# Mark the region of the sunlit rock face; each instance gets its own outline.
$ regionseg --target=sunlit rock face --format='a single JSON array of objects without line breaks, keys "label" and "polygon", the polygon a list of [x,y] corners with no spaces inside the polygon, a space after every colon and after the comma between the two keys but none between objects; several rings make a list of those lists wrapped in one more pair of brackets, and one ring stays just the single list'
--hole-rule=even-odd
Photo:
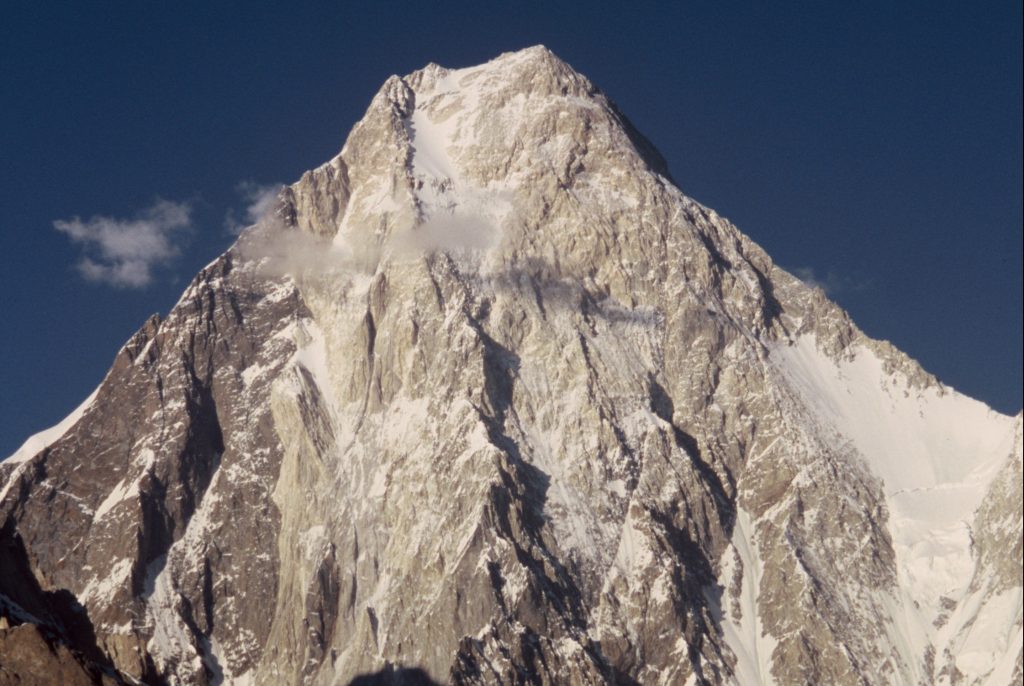
[{"label": "sunlit rock face", "polygon": [[347,684],[359,678],[438,683],[1008,684],[1021,679],[1021,417],[1004,417],[942,385],[894,347],[865,337],[837,306],[784,271],[726,220],[680,193],[657,152],[592,83],[540,46],[467,69],[428,68],[385,83],[337,156],[282,191],[277,208],[198,275],[164,321],[154,317],[124,346],[97,392],[65,422],[0,464],[0,648],[0,683],[40,660],[92,681],[188,684]]}]

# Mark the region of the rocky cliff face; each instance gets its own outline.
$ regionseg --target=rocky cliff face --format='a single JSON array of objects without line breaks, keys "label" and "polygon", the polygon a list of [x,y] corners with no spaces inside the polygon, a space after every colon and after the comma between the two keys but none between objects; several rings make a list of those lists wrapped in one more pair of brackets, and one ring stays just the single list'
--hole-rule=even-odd
[{"label": "rocky cliff face", "polygon": [[892,346],[866,338],[825,295],[790,276],[728,222],[676,189],[660,157],[599,90],[544,48],[531,48],[474,68],[450,71],[435,65],[385,83],[337,156],[283,191],[278,208],[199,274],[165,320],[152,319],[124,346],[97,392],[63,424],[0,464],[3,573],[0,577],[0,681],[27,674],[40,659],[92,682],[198,684],[346,684],[371,679],[462,683],[820,683],[1009,684],[1021,679],[1021,423],[947,389]]}]

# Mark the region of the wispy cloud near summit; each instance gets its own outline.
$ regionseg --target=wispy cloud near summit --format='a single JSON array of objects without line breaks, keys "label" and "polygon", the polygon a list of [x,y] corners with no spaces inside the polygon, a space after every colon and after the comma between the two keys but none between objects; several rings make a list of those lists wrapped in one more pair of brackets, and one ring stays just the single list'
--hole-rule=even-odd
[{"label": "wispy cloud near summit", "polygon": [[78,272],[87,280],[124,288],[142,288],[152,283],[154,267],[168,263],[181,253],[176,240],[191,227],[191,206],[187,203],[180,203],[160,199],[133,219],[119,219],[98,215],[84,220],[76,216],[69,220],[54,220],[54,227],[82,247],[83,254],[77,265]]},{"label": "wispy cloud near summit", "polygon": [[872,286],[871,279],[847,276],[831,269],[827,270],[823,275],[811,267],[795,267],[789,269],[793,275],[809,286],[821,289],[827,296],[834,296],[839,293],[844,293],[864,291]]},{"label": "wispy cloud near summit", "polygon": [[278,197],[283,188],[283,184],[270,184],[264,185],[249,181],[243,181],[236,186],[236,190],[245,204],[240,220],[234,210],[228,210],[225,219],[225,227],[230,233],[238,235],[243,229],[259,222],[273,210]]}]

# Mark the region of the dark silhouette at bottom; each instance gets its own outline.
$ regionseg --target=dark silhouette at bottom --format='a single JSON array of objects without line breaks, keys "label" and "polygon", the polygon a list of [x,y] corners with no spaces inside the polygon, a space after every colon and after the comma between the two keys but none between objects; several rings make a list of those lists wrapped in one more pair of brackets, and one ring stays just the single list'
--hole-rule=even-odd
[{"label": "dark silhouette at bottom", "polygon": [[348,686],[441,686],[421,668],[411,668],[395,667],[389,664],[385,668],[377,672],[360,675],[350,681]]}]

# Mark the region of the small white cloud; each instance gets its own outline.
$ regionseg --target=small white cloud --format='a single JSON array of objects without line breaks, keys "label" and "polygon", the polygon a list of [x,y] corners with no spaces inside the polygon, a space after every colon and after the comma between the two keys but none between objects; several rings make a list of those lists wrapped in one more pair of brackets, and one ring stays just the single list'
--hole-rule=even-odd
[{"label": "small white cloud", "polygon": [[848,277],[840,274],[830,269],[822,276],[817,273],[813,267],[797,267],[790,270],[793,275],[809,286],[821,289],[826,295],[833,296],[838,293],[863,291],[871,286],[870,279]]},{"label": "small white cloud", "polygon": [[77,265],[79,272],[88,280],[125,288],[143,288],[152,282],[154,267],[168,263],[181,253],[176,241],[180,235],[191,228],[191,206],[187,203],[179,203],[158,199],[153,205],[142,212],[134,219],[126,220],[96,215],[85,221],[76,216],[69,220],[55,220],[54,227],[82,246],[84,254]]},{"label": "small white cloud", "polygon": [[260,222],[271,214],[275,207],[280,193],[283,188],[283,184],[271,184],[263,185],[248,181],[243,181],[236,186],[236,190],[245,204],[239,220],[234,210],[228,210],[225,219],[225,228],[231,233],[237,235],[244,229]]}]

